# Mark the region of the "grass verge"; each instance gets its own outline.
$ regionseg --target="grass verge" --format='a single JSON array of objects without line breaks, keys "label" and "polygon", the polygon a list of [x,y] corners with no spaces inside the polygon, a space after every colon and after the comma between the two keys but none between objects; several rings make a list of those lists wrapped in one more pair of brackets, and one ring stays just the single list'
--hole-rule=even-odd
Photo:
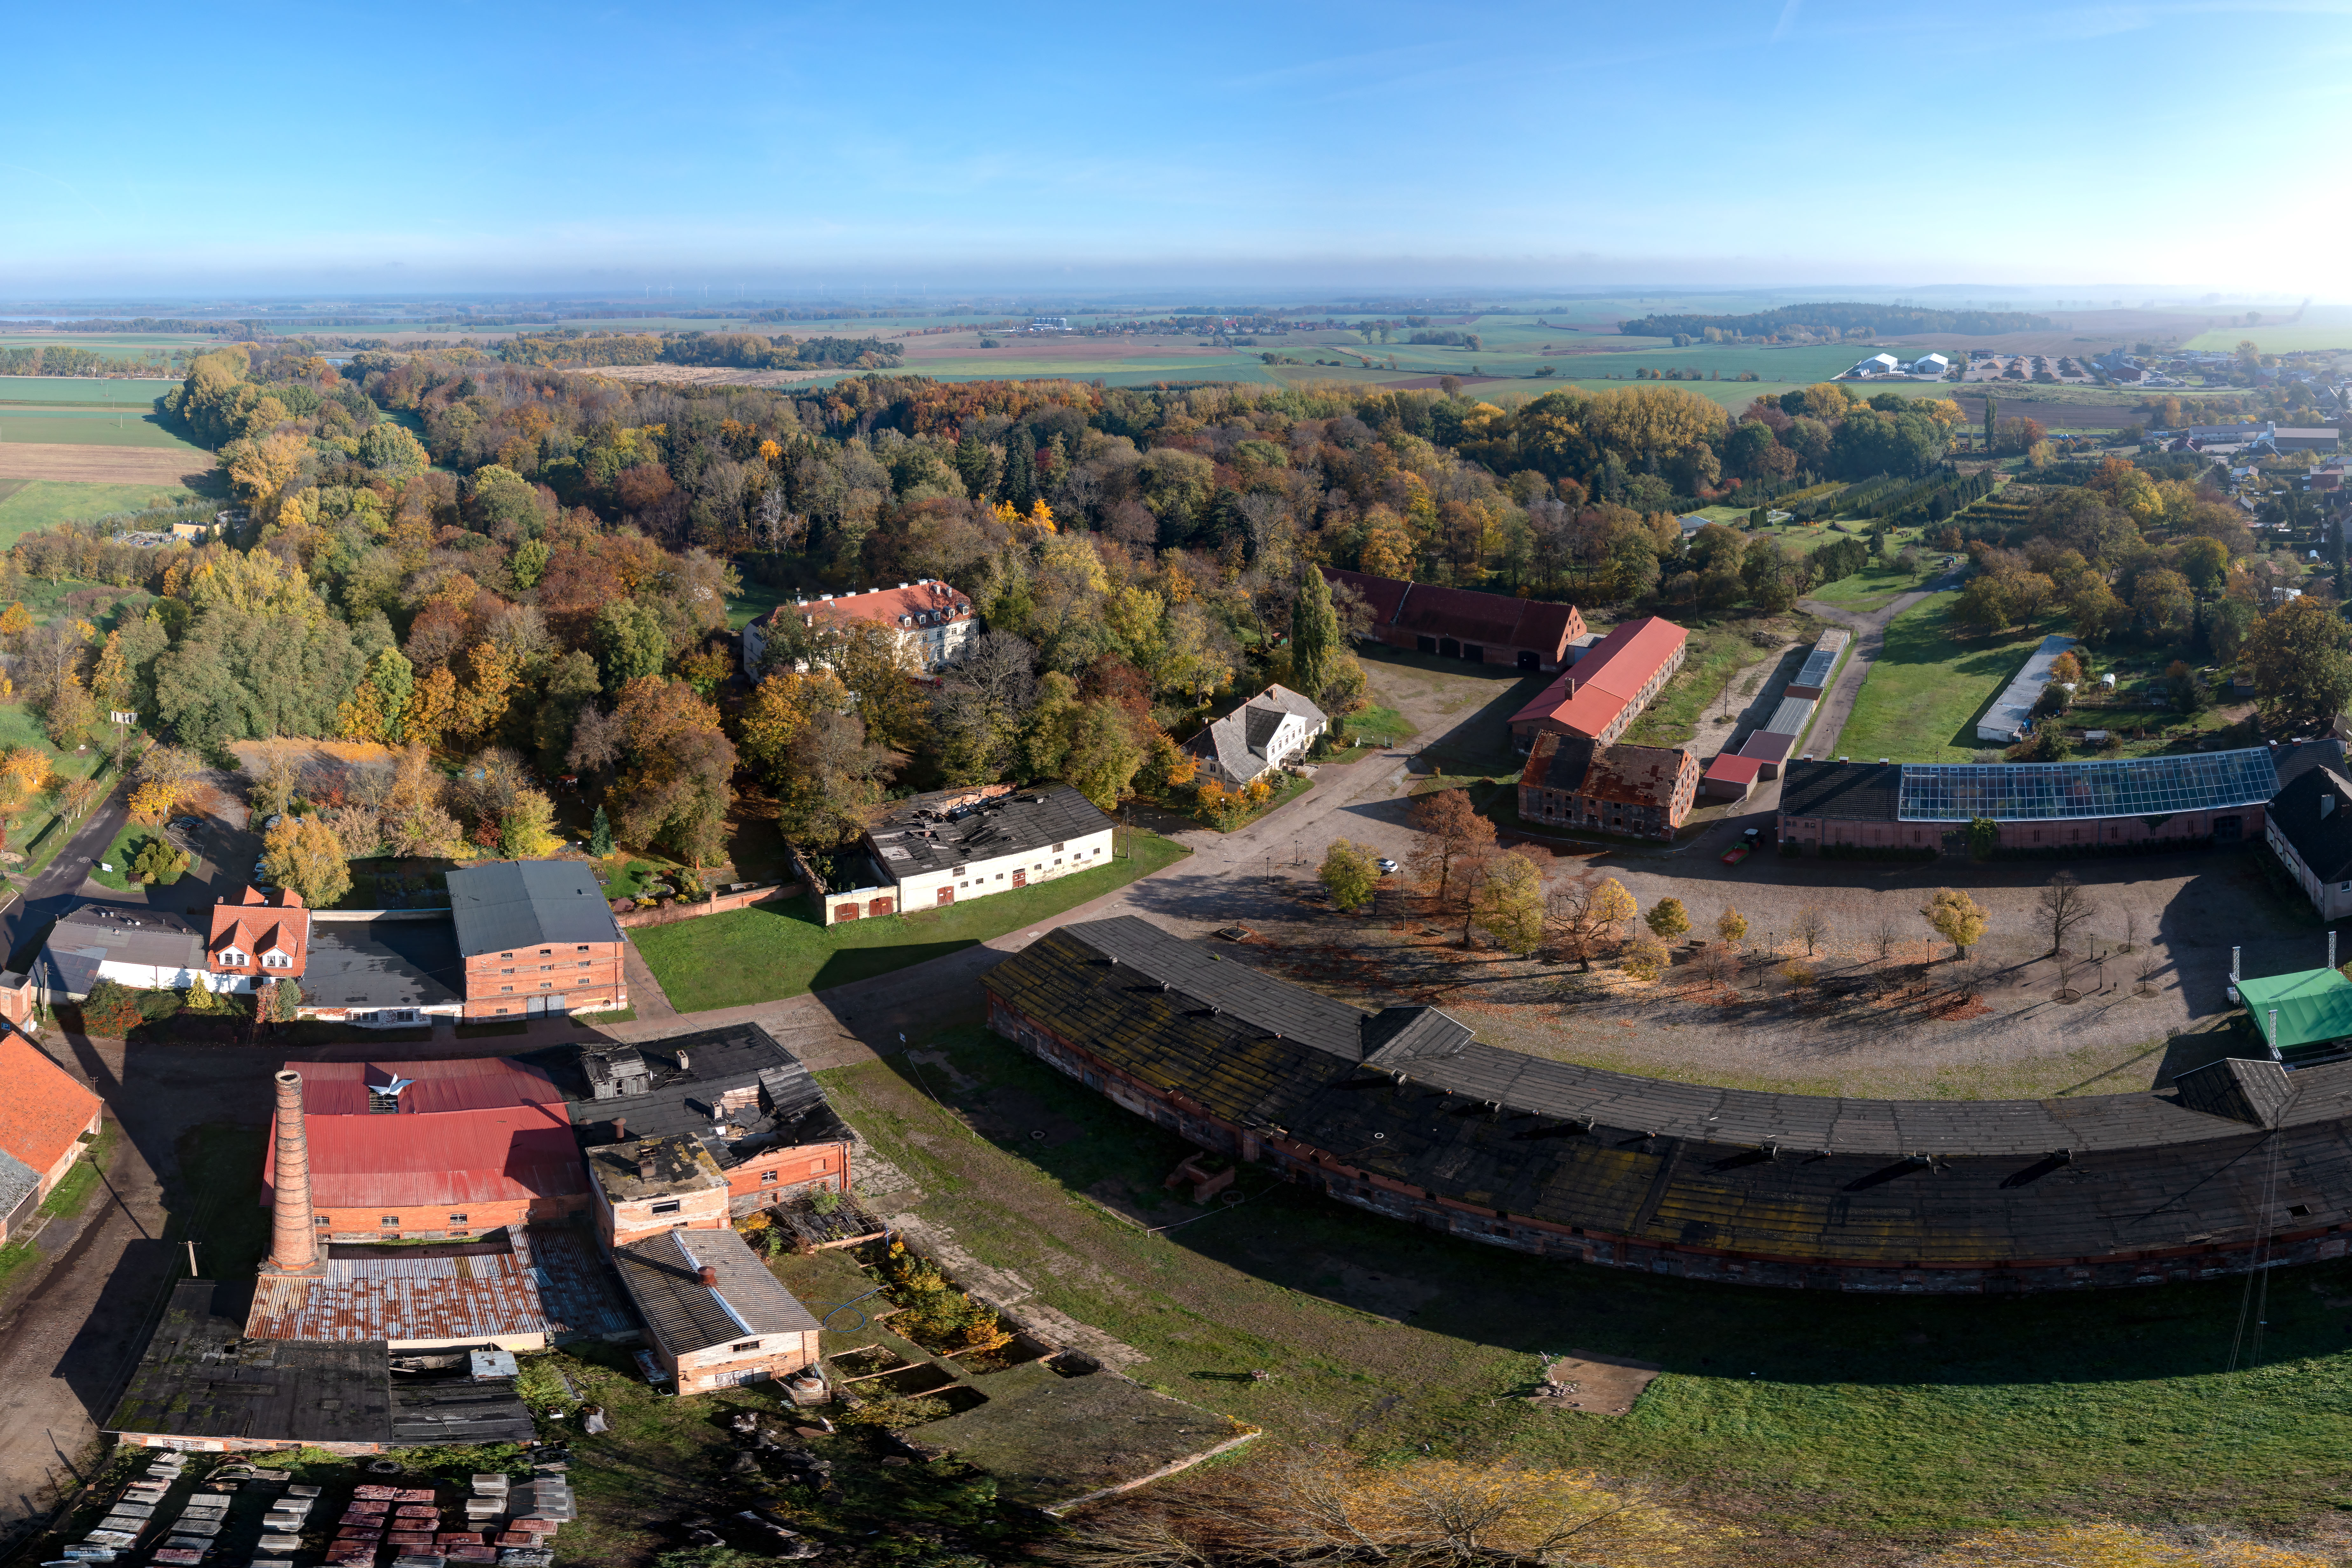
[{"label": "grass verge", "polygon": [[1021,889],[939,908],[825,927],[817,905],[804,897],[635,931],[632,938],[673,1005],[683,1013],[772,1001],[871,977],[964,949],[1102,896],[1174,861],[1188,852],[1172,841],[1139,829],[1122,833],[1124,856],[1105,865]]},{"label": "grass verge", "polygon": [[1742,628],[1717,626],[1690,628],[1685,661],[1657,697],[1627,730],[1622,739],[1629,742],[1654,745],[1678,745],[1692,739],[1714,700],[1745,661],[1763,657],[1765,650],[1755,647]]},{"label": "grass verge", "polygon": [[69,1217],[79,1214],[100,1186],[101,1177],[119,1141],[119,1128],[112,1121],[102,1121],[100,1131],[40,1205],[40,1213],[55,1217]]}]

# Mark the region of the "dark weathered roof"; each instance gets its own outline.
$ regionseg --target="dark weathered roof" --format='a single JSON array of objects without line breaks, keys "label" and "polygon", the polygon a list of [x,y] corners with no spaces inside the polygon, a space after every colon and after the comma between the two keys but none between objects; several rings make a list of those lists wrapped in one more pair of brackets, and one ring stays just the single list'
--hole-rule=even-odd
[{"label": "dark weathered roof", "polygon": [[463,1001],[462,969],[455,927],[446,921],[383,920],[362,922],[315,921],[311,928],[308,967],[300,981],[306,1001],[312,1006],[375,1009],[449,1005]]},{"label": "dark weathered roof", "polygon": [[1057,784],[1007,795],[951,811],[941,808],[940,800],[965,796],[916,797],[903,803],[867,831],[886,875],[900,884],[912,877],[1035,850],[1109,829],[1112,821],[1074,788]]},{"label": "dark weathered roof", "polygon": [[446,879],[459,952],[467,956],[542,944],[619,942],[621,934],[592,869],[582,861],[533,860],[493,863],[448,871]]},{"label": "dark weathered roof", "polygon": [[2182,1106],[2205,1113],[2241,1121],[2258,1127],[2271,1127],[2294,1095],[2286,1068],[2276,1062],[2225,1058],[2179,1075],[2174,1084]]},{"label": "dark weathered roof", "polygon": [[[613,1249],[621,1279],[657,1345],[674,1355],[705,1349],[751,1335],[816,1331],[817,1321],[772,1274],[735,1231],[730,1229],[677,1230]],[[701,1284],[698,1270],[707,1266],[718,1276],[715,1285]]]},{"label": "dark weathered roof", "polygon": [[1689,753],[1682,750],[1621,743],[1605,745],[1591,740],[1547,732],[1538,737],[1520,782],[1591,798],[1636,805],[1672,805]]},{"label": "dark weathered roof", "polygon": [[245,1339],[243,1325],[223,1313],[228,1290],[205,1279],[180,1280],[107,1426],[107,1430],[171,1436],[256,1438],[290,1443],[383,1442],[392,1436],[390,1375],[386,1343],[379,1339],[334,1342]]},{"label": "dark weathered roof", "polygon": [[[595,1100],[583,1061],[591,1047],[560,1047],[521,1058],[547,1071],[565,1098],[572,1123],[590,1143],[610,1143],[613,1118],[625,1118],[628,1138],[687,1137],[698,1142],[722,1171],[776,1147],[842,1142],[850,1134],[805,1067],[757,1024],[746,1023],[604,1049],[598,1054],[634,1053],[646,1090]],[[714,1114],[719,1099],[734,1091],[735,1103],[723,1119]],[[712,1133],[713,1125],[740,1128],[741,1132]]]},{"label": "dark weathered roof", "polygon": [[2352,780],[2323,763],[2303,768],[2270,803],[2265,820],[2284,837],[2315,876],[2324,882],[2352,880]]},{"label": "dark weathered roof", "polygon": [[1447,637],[1481,646],[1538,650],[1548,661],[1557,661],[1578,618],[1573,605],[1476,591],[1376,577],[1326,566],[1324,575],[1335,584],[1345,583],[1363,596],[1373,611],[1377,624],[1421,636]]},{"label": "dark weathered roof", "polygon": [[420,1381],[395,1374],[392,1383],[391,1441],[401,1446],[534,1442],[537,1432],[530,1408],[517,1394],[511,1379],[483,1380],[447,1378]]},{"label": "dark weathered roof", "polygon": [[1903,764],[1800,760],[1786,763],[1780,811],[1784,816],[1891,822],[1895,821]]},{"label": "dark weathered roof", "polygon": [[1162,993],[1155,979],[1226,971],[1202,990],[1231,998],[1286,991],[1326,1035],[1341,1035],[1355,1009],[1263,975],[1243,983],[1238,960],[1209,964],[1203,949],[1131,918],[1060,927],[991,970],[982,983],[1012,1008],[1153,1091],[1180,1095],[1210,1115],[1462,1205],[1611,1236],[1794,1260],[1979,1265],[2111,1257],[2352,1220],[2352,1062],[2301,1069],[2269,1130],[2151,1093],[2017,1101],[1880,1101],[1781,1095],[1654,1080],[1502,1050],[1474,1041],[1401,1060],[1383,1049],[1366,1061],[1264,1029],[1261,1006],[1211,1011],[1181,988]]},{"label": "dark weathered roof", "polygon": [[2273,744],[2271,749],[2275,774],[2282,788],[2314,767],[2326,766],[2334,768],[2340,773],[2346,772],[2344,742],[2330,736],[2297,743]]}]

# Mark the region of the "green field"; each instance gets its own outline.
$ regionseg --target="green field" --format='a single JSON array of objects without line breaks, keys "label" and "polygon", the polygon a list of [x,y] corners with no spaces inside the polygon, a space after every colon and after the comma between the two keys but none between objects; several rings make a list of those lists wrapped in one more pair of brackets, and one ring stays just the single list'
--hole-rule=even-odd
[{"label": "green field", "polygon": [[0,406],[0,441],[14,443],[45,443],[149,447],[181,450],[212,463],[213,454],[187,441],[163,425],[156,415],[143,409],[107,409],[30,408]]},{"label": "green field", "polygon": [[2352,325],[2328,325],[2293,324],[2218,329],[2190,338],[2180,346],[2189,350],[2232,352],[2241,342],[2253,341],[2263,353],[2276,353],[2333,350],[2352,352]]},{"label": "green field", "polygon": [[155,333],[35,332],[0,331],[0,347],[69,347],[88,349],[115,359],[138,359],[168,354],[172,350],[215,345],[228,341],[207,334]]},{"label": "green field", "polygon": [[175,380],[152,378],[0,376],[0,418],[6,408],[15,405],[55,406],[64,405],[97,405],[152,411],[154,399],[182,383]]},{"label": "green field", "polygon": [[1843,579],[1815,587],[1806,597],[1864,615],[1874,611],[1904,594],[1913,591],[1935,574],[1931,569],[1915,574],[1903,573],[1891,565],[1872,564]]},{"label": "green field", "polygon": [[105,516],[195,499],[194,493],[181,487],[130,484],[97,484],[47,480],[0,480],[0,550],[4,550],[26,534],[65,521]]},{"label": "green field", "polygon": [[1968,763],[1982,755],[1989,743],[1977,742],[1973,730],[1978,718],[2022,666],[2045,634],[2042,632],[1960,639],[1951,635],[1943,612],[1957,595],[1944,591],[1895,616],[1886,626],[1884,650],[1869,670],[1837,744],[1843,753],[1856,756],[1882,756],[1910,763]]},{"label": "green field", "polygon": [[[1246,1166],[1235,1186],[1248,1215],[1199,1210],[1160,1185],[1190,1145],[1042,1066],[975,1024],[954,1023],[921,1046],[948,1058],[923,1072],[943,1110],[899,1059],[822,1073],[837,1108],[924,1194],[915,1211],[982,1261],[1032,1283],[1038,1300],[1143,1352],[1127,1374],[1265,1429],[1274,1440],[1339,1443],[1375,1459],[1420,1456],[1584,1468],[1686,1488],[1695,1505],[1726,1509],[1760,1538],[1738,1561],[1757,1564],[1911,1562],[1941,1533],[1998,1523],[2110,1515],[2147,1523],[2190,1519],[2281,1529],[2330,1516],[2352,1492],[2342,1455],[2352,1437],[2352,1363],[2342,1331],[2352,1266],[2335,1264],[2273,1275],[2260,1355],[2235,1375],[2225,1372],[2247,1284],[2239,1280],[2063,1297],[1874,1297],[1720,1286],[1534,1259],[1367,1214]],[[1666,1369],[1629,1416],[1531,1410],[1541,1353],[1576,1351],[1646,1360]]]},{"label": "green field", "polygon": [[1120,834],[1124,858],[1026,888],[936,909],[825,927],[818,923],[821,912],[805,898],[636,930],[632,938],[673,1005],[685,1013],[776,1000],[871,977],[960,951],[1097,898],[1181,858],[1186,851],[1172,841],[1137,829]]}]

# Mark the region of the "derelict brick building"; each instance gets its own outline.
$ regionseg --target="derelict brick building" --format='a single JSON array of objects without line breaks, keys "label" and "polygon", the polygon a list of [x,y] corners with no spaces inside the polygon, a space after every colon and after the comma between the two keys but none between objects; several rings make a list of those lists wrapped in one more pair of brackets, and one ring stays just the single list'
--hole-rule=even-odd
[{"label": "derelict brick building", "polygon": [[1371,1016],[1126,916],[1055,931],[988,973],[991,1026],[1064,1072],[1201,1145],[1265,1166],[1346,1203],[1491,1245],[1570,1261],[1748,1284],[1886,1292],[2000,1292],[2164,1283],[2343,1256],[2352,1213],[2352,1061],[2288,1072],[2272,1061],[2222,1061],[2181,1077],[2177,1091],[2027,1101],[1873,1101],[1760,1093],[1653,1080],[1498,1050],[1433,1007],[1391,1007]]}]

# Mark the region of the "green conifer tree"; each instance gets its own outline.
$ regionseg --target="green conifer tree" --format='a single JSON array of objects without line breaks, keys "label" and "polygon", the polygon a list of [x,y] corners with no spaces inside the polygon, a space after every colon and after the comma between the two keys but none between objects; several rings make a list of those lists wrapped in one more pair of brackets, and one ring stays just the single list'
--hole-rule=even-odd
[{"label": "green conifer tree", "polygon": [[590,847],[592,853],[599,858],[610,857],[614,850],[610,823],[604,807],[600,804],[595,812],[592,826]]},{"label": "green conifer tree", "polygon": [[1304,570],[1293,605],[1291,625],[1293,683],[1297,690],[1320,705],[1342,659],[1341,634],[1328,583],[1319,570],[1310,565]]}]

